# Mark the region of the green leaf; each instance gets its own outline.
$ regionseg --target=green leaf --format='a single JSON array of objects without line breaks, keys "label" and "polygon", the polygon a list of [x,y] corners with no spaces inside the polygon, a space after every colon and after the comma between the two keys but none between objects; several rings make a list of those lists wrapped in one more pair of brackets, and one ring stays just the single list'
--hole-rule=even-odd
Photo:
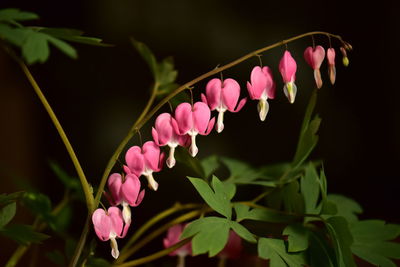
[{"label": "green leaf", "polygon": [[265,208],[254,208],[250,210],[246,205],[239,203],[235,203],[234,206],[236,214],[236,221],[240,221],[248,219],[249,220],[261,221],[275,223],[286,223],[294,221],[299,219],[299,217],[264,207]]},{"label": "green leaf", "polygon": [[112,45],[104,43],[102,43],[102,39],[93,37],[83,36],[81,36],[85,33],[79,30],[66,28],[46,28],[42,27],[39,31],[48,35],[50,35],[58,39],[66,40],[67,41],[71,42],[84,44],[97,46],[108,47],[112,46]]},{"label": "green leaf", "polygon": [[295,267],[301,267],[306,264],[305,259],[303,254],[295,253],[288,253],[286,250],[285,244],[283,240],[270,238],[260,238],[258,242],[258,254],[260,258],[265,259],[270,259],[270,267],[275,266],[280,267],[284,266]]},{"label": "green leaf", "polygon": [[198,158],[190,156],[190,155],[187,151],[187,150],[182,147],[177,147],[177,149],[175,151],[175,156],[177,161],[182,163],[192,170],[193,170],[194,174],[199,176],[203,177],[204,175],[203,169]]},{"label": "green leaf", "polygon": [[236,222],[232,221],[230,221],[230,227],[242,238],[252,243],[256,243],[257,241],[252,233],[247,230],[244,226]]},{"label": "green leaf", "polygon": [[291,224],[286,227],[283,232],[283,235],[288,235],[288,252],[298,252],[306,250],[308,248],[309,238],[309,232],[307,228],[306,228],[301,224]]},{"label": "green leaf", "polygon": [[61,252],[62,251],[56,250],[54,250],[46,253],[46,257],[53,263],[60,266],[66,266],[66,262],[65,257]]},{"label": "green leaf", "polygon": [[229,231],[230,227],[230,221],[226,219],[217,217],[204,217],[196,220],[190,223],[184,230],[181,236],[181,240],[187,238],[194,236],[192,240],[192,247],[193,255],[203,254],[208,252],[210,258],[219,253],[225,246],[228,240]]},{"label": "green leaf", "polygon": [[113,266],[106,260],[101,258],[89,257],[89,258],[86,264],[84,265],[87,267],[109,267]]},{"label": "green leaf", "polygon": [[329,194],[327,198],[329,202],[334,203],[337,208],[337,212],[336,215],[344,217],[350,223],[356,221],[358,221],[357,214],[361,214],[363,212],[362,208],[358,203],[351,199],[347,197],[340,195],[333,194]]},{"label": "green leaf", "polygon": [[150,69],[152,74],[156,81],[158,80],[157,73],[158,73],[157,62],[155,57],[151,50],[143,43],[135,40],[136,39],[131,38],[130,40],[132,44],[136,49],[148,65]]},{"label": "green leaf", "polygon": [[188,177],[188,178],[204,200],[210,207],[219,213],[230,219],[232,210],[231,208],[229,196],[225,186],[217,177],[213,176],[212,183],[213,191],[210,187],[205,181],[199,178],[194,178]]},{"label": "green leaf", "polygon": [[42,63],[46,61],[48,59],[49,53],[49,49],[47,39],[47,35],[45,34],[36,32],[31,30],[27,36],[26,40],[22,46],[22,54],[28,64],[32,64],[38,62]]},{"label": "green leaf", "polygon": [[21,47],[26,39],[27,33],[29,30],[22,28],[13,28],[7,25],[3,24],[0,23],[0,39],[4,39],[14,45]]},{"label": "green leaf", "polygon": [[77,59],[78,55],[77,56],[77,52],[72,46],[65,42],[61,40],[55,38],[51,36],[49,36],[48,35],[47,40],[65,54],[70,57],[74,59]]},{"label": "green leaf", "polygon": [[302,195],[299,191],[300,187],[298,181],[293,181],[293,182],[286,184],[283,189],[282,192],[284,206],[286,211],[290,212],[294,212],[300,214],[304,213],[304,199]]},{"label": "green leaf", "polygon": [[26,192],[23,197],[22,202],[28,209],[33,214],[38,216],[53,228],[54,226],[54,218],[52,214],[51,213],[52,209],[50,200],[46,195],[39,193],[30,192]]},{"label": "green leaf", "polygon": [[16,203],[14,202],[7,205],[0,209],[0,228],[2,228],[8,224],[12,219],[15,215],[16,211]]},{"label": "green leaf", "polygon": [[42,243],[40,242],[46,239],[50,237],[49,236],[42,233],[36,232],[34,231],[33,227],[29,225],[18,224],[14,224],[6,227],[1,230],[0,229],[0,234],[14,240],[15,241],[22,245],[27,245],[30,243]]},{"label": "green leaf", "polygon": [[25,193],[26,192],[20,191],[19,192],[15,192],[10,194],[4,194],[6,193],[0,194],[0,208],[4,206],[8,205],[20,199]]},{"label": "green leaf", "polygon": [[0,10],[0,22],[3,21],[10,22],[19,21],[23,21],[30,20],[39,19],[39,16],[37,14],[30,12],[22,11],[18,9],[14,8],[6,8],[8,9],[4,9]]},{"label": "green leaf", "polygon": [[201,165],[204,171],[204,178],[208,178],[211,175],[219,168],[220,164],[217,156],[216,155],[212,155],[210,156],[205,158],[200,161]]},{"label": "green leaf", "polygon": [[220,159],[223,164],[227,167],[230,173],[230,176],[227,180],[227,181],[240,184],[246,184],[260,177],[260,175],[259,171],[253,168],[245,162],[225,157],[221,157]]},{"label": "green leaf", "polygon": [[309,255],[310,266],[327,267],[335,267],[335,266],[332,259],[334,258],[334,252],[331,247],[327,244],[327,240],[323,237],[316,233],[311,231],[309,231],[309,242],[310,240],[309,248],[307,251]]},{"label": "green leaf", "polygon": [[335,217],[331,217],[327,219],[325,224],[328,231],[333,241],[334,248],[336,257],[336,265],[339,267],[356,267],[350,248],[353,242],[353,238],[346,220],[344,217],[336,216]]},{"label": "green leaf", "polygon": [[304,199],[305,207],[305,213],[310,214],[319,214],[319,211],[317,207],[319,197],[320,193],[320,184],[318,174],[315,168],[312,163],[309,163],[307,167],[306,168],[305,175],[302,177],[301,182],[301,193]]},{"label": "green leaf", "polygon": [[164,60],[157,64],[157,78],[156,80],[160,86],[164,86],[174,83],[177,77],[178,73],[178,71],[174,69],[174,64],[173,59],[172,57],[168,57],[164,59],[162,59]]},{"label": "green leaf", "polygon": [[354,242],[351,247],[352,252],[359,257],[375,265],[384,267],[389,266],[397,266],[389,259],[400,259],[400,244],[389,241],[397,238],[400,234],[400,225],[392,224],[388,224],[384,221],[378,220],[367,220],[363,221],[356,221],[351,224],[350,229],[354,239]]}]

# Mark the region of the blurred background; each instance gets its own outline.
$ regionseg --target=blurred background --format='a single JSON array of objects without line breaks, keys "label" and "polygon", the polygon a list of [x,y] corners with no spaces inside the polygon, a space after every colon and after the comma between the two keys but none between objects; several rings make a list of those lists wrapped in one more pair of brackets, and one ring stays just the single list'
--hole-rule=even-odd
[{"label": "blurred background", "polygon": [[[37,13],[42,18],[35,23],[42,26],[76,28],[116,46],[109,48],[75,45],[79,53],[79,60],[71,60],[53,48],[48,63],[32,65],[31,70],[56,113],[72,143],[90,182],[97,185],[108,160],[143,108],[150,94],[151,74],[145,63],[128,41],[131,36],[148,45],[159,59],[172,55],[179,73],[177,81],[182,84],[220,65],[225,64],[254,50],[308,31],[321,30],[340,35],[353,46],[354,50],[349,54],[350,64],[347,68],[342,65],[338,42],[333,41],[337,56],[337,77],[335,86],[329,85],[326,62],[321,69],[324,85],[318,94],[317,112],[322,118],[319,143],[311,158],[323,160],[328,181],[328,190],[332,193],[343,194],[356,200],[365,209],[362,218],[378,218],[400,224],[398,209],[400,185],[398,168],[400,163],[400,124],[398,76],[398,23],[394,1],[354,4],[349,1],[238,1],[234,0],[172,1],[97,0],[93,1],[47,1],[1,0],[0,8],[13,7]],[[7,193],[32,187],[49,195],[55,204],[62,198],[63,187],[49,168],[48,159],[56,160],[70,175],[75,175],[74,169],[59,137],[48,116],[19,68],[4,52],[0,52],[0,193]],[[240,113],[225,114],[225,130],[220,134],[213,132],[210,136],[198,138],[200,159],[212,154],[237,158],[258,166],[292,159],[306,105],[314,85],[312,70],[303,59],[303,49],[313,44],[310,37],[289,44],[288,48],[298,63],[297,81],[298,93],[294,104],[289,104],[283,93],[283,85],[277,68],[284,49],[279,47],[265,53],[262,58],[263,64],[271,67],[277,84],[276,99],[270,102],[270,111],[265,122],[259,122],[256,101],[249,101]],[[142,205],[133,211],[134,221],[139,225],[151,216],[178,200],[192,200],[194,192],[184,177],[189,173],[182,166],[155,175],[160,184],[159,193],[148,192]],[[252,67],[258,64],[258,58],[253,58],[223,73],[224,78],[236,78],[242,86],[242,97],[246,95],[245,85],[249,78]],[[84,221],[85,207],[77,206],[72,228],[79,230]],[[143,142],[150,139],[151,120],[141,131]],[[0,263],[15,247],[3,244]],[[204,90],[207,80],[195,85],[195,99]],[[327,48],[329,44],[325,36],[315,36],[315,42]],[[140,140],[135,136],[129,145],[140,145]],[[18,213],[19,218],[29,223],[29,216]],[[170,111],[167,105],[161,111]]]}]

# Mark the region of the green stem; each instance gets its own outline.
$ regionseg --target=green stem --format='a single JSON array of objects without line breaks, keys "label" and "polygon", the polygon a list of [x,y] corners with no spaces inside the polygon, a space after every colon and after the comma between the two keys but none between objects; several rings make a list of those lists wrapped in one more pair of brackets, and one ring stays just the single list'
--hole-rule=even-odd
[{"label": "green stem", "polygon": [[158,82],[153,85],[151,96],[144,109],[129,131],[125,138],[121,142],[111,157],[108,163],[104,172],[94,200],[94,207],[96,208],[99,203],[108,177],[111,171],[118,159],[123,149],[133,136],[137,133],[140,128],[137,127],[140,122],[146,115],[154,102],[157,92],[159,86]]},{"label": "green stem", "polygon": [[185,204],[183,205],[179,203],[176,203],[175,205],[168,209],[158,214],[148,221],[141,227],[134,234],[125,245],[120,254],[124,254],[127,249],[140,237],[141,237],[143,233],[155,224],[168,216],[172,215],[172,214],[183,210],[188,209],[198,208],[204,206],[201,204]]},{"label": "green stem", "polygon": [[173,251],[174,251],[179,248],[188,243],[192,240],[190,239],[186,239],[181,241],[170,247],[155,253],[145,257],[134,260],[121,264],[113,264],[113,266],[117,267],[127,267],[136,266],[147,263],[167,255]]},{"label": "green stem", "polygon": [[138,243],[129,249],[127,249],[123,254],[122,252],[120,256],[116,261],[116,263],[120,263],[124,261],[130,256],[148,243],[163,233],[167,230],[174,225],[187,221],[194,218],[198,216],[204,212],[203,210],[196,210],[187,213],[179,217],[172,220],[166,224],[152,232],[139,241]]},{"label": "green stem", "polygon": [[75,249],[74,253],[71,260],[69,264],[69,267],[73,267],[77,266],[79,259],[84,247],[87,237],[89,230],[89,225],[91,225],[90,221],[91,217],[91,214],[88,214],[85,222],[84,227],[79,240],[76,248]]},{"label": "green stem", "polygon": [[28,80],[42,103],[58,132],[73,163],[76,170],[82,186],[86,201],[87,207],[90,213],[93,209],[94,205],[94,201],[90,186],[83,171],[78,159],[60,123],[51,107],[31,73],[28,68],[24,62],[18,59],[17,61],[22,69]]}]

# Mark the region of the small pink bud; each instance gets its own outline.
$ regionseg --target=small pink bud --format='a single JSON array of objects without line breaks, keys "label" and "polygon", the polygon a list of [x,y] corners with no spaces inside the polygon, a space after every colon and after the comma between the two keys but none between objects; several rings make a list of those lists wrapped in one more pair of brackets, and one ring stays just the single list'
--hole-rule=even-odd
[{"label": "small pink bud", "polygon": [[332,86],[335,82],[336,76],[335,59],[335,52],[334,48],[331,48],[327,49],[328,69],[328,73]]},{"label": "small pink bud", "polygon": [[290,103],[294,103],[297,91],[297,88],[294,82],[295,82],[296,77],[295,76],[297,68],[297,65],[295,61],[291,55],[289,51],[286,50],[279,64],[279,70],[281,74],[283,80],[285,84],[284,87],[284,92]]}]

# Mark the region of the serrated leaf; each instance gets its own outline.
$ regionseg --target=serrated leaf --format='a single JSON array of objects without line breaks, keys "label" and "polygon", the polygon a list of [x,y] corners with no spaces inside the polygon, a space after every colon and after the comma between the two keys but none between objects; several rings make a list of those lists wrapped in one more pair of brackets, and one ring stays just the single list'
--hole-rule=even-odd
[{"label": "serrated leaf", "polygon": [[305,173],[301,180],[301,193],[304,199],[305,207],[305,213],[310,214],[319,214],[319,211],[317,207],[319,197],[320,193],[320,184],[318,174],[315,168],[312,163],[309,163],[307,167],[306,168]]},{"label": "serrated leaf", "polygon": [[353,242],[353,238],[346,220],[344,217],[336,216],[335,217],[331,217],[327,219],[325,224],[332,239],[336,257],[336,265],[339,267],[356,267],[350,248]]},{"label": "serrated leaf", "polygon": [[0,209],[0,229],[7,225],[13,218],[15,216],[16,210],[16,203],[14,202],[5,206]]},{"label": "serrated leaf", "polygon": [[250,182],[258,178],[260,175],[259,171],[256,170],[246,163],[242,161],[225,157],[221,157],[220,160],[228,169],[230,173],[230,177],[226,180],[230,182],[245,184]]},{"label": "serrated leaf", "polygon": [[389,241],[397,238],[400,234],[400,225],[390,224],[386,224],[386,222],[381,220],[367,220],[363,221],[356,221],[351,224],[350,229],[354,239],[354,242],[351,247],[352,252],[359,257],[375,265],[384,267],[389,266],[397,266],[389,259],[400,259],[400,244]]},{"label": "serrated leaf", "polygon": [[358,203],[351,199],[347,197],[341,195],[333,194],[329,194],[327,197],[328,201],[335,204],[337,211],[336,215],[344,217],[350,223],[358,220],[357,214],[361,214],[363,212],[362,208]]},{"label": "serrated leaf", "polygon": [[233,230],[242,238],[252,243],[256,243],[257,241],[252,233],[249,231],[242,225],[236,222],[232,221],[230,221],[230,225]]},{"label": "serrated leaf", "polygon": [[288,253],[286,250],[285,244],[283,240],[270,238],[260,238],[258,242],[258,254],[260,258],[266,259],[270,259],[270,266],[277,266],[284,267],[282,266],[297,267],[301,267],[306,264],[304,255],[297,253]]},{"label": "serrated leaf", "polygon": [[33,214],[38,216],[48,224],[52,227],[54,227],[54,218],[52,214],[51,215],[52,207],[51,202],[49,198],[45,195],[40,193],[28,192],[26,192],[23,197],[22,202],[28,209]]},{"label": "serrated leaf", "polygon": [[304,199],[302,195],[299,191],[300,187],[298,181],[294,181],[285,185],[282,191],[283,201],[285,209],[285,211],[292,212],[300,214],[304,214]]},{"label": "serrated leaf", "polygon": [[0,229],[0,234],[9,238],[12,239],[18,243],[22,245],[27,245],[30,243],[42,243],[40,242],[50,237],[47,235],[34,231],[33,227],[29,225],[18,224],[14,224],[6,227],[1,230]]},{"label": "serrated leaf", "polygon": [[286,227],[283,232],[283,235],[287,235],[288,237],[288,252],[298,252],[306,250],[308,248],[309,240],[309,232],[307,228],[306,228],[301,224],[291,224]]},{"label": "serrated leaf", "polygon": [[37,14],[30,12],[22,11],[18,9],[14,8],[6,8],[8,9],[4,9],[0,10],[0,21],[12,22],[15,21],[23,21],[30,20],[39,19],[39,16]]},{"label": "serrated leaf", "polygon": [[193,255],[203,254],[208,252],[209,256],[212,257],[219,253],[225,246],[228,240],[229,231],[230,227],[230,221],[226,219],[217,217],[204,217],[196,220],[187,225],[182,234],[180,239],[190,238],[188,237],[194,236],[192,239],[192,247]]},{"label": "serrated leaf", "polygon": [[204,178],[208,178],[211,175],[219,168],[220,164],[217,156],[216,155],[212,155],[210,156],[205,158],[200,161],[201,165],[204,171]]},{"label": "serrated leaf", "polygon": [[219,213],[223,215],[229,219],[231,218],[231,210],[230,201],[228,197],[228,192],[226,192],[226,188],[218,178],[214,176],[212,182],[213,189],[211,189],[209,185],[203,180],[199,178],[195,178],[189,177],[188,178],[204,200],[210,207]]},{"label": "serrated leaf", "polygon": [[4,39],[12,44],[13,44],[20,47],[22,46],[26,38],[27,31],[31,31],[23,28],[13,28],[9,26],[4,24],[0,24],[0,39]]},{"label": "serrated leaf", "polygon": [[102,39],[94,37],[85,36],[81,36],[85,33],[79,30],[66,28],[43,28],[45,27],[39,29],[40,32],[45,33],[59,39],[65,40],[71,42],[97,46],[108,47],[112,46],[112,45],[104,43],[102,43]]}]

